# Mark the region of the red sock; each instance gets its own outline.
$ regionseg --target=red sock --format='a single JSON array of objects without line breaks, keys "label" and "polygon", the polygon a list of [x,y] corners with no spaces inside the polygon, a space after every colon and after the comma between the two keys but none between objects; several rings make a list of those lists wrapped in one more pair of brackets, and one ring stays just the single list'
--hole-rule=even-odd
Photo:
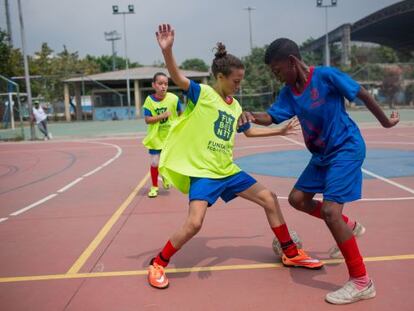
[{"label": "red sock", "polygon": [[364,276],[367,274],[363,260],[358,248],[355,237],[353,236],[348,240],[337,245],[342,253],[345,259],[346,264],[351,278],[359,278]]},{"label": "red sock", "polygon": [[157,256],[154,260],[154,262],[164,267],[168,266],[169,260],[178,250],[172,244],[170,240],[168,240],[168,241],[162,250]]},{"label": "red sock", "polygon": [[158,166],[154,167],[155,166],[151,166],[150,170],[152,182],[152,184],[154,187],[158,187]]},{"label": "red sock", "polygon": [[[317,200],[313,200],[315,203],[316,201],[316,208],[310,213],[309,214],[313,216],[318,218],[323,219],[321,215],[322,202]],[[346,215],[342,215],[342,217],[344,221],[348,226],[351,230],[353,230],[355,226],[355,221],[350,219]]]},{"label": "red sock", "polygon": [[272,229],[281,246],[283,252],[286,256],[290,258],[294,257],[299,254],[298,253],[297,247],[295,243],[292,240],[290,235],[286,224],[282,224],[281,226],[277,227],[273,227]]}]

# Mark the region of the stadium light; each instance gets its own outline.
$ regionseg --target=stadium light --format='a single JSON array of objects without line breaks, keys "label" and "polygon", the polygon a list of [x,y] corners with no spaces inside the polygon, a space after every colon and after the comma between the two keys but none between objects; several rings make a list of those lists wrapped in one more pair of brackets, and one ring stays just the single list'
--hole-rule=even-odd
[{"label": "stadium light", "polygon": [[111,42],[112,50],[112,71],[115,71],[116,68],[115,63],[116,52],[115,47],[115,41],[119,40],[121,39],[121,35],[115,30],[108,32],[104,32],[105,38],[106,41],[110,41]]},{"label": "stadium light", "polygon": [[251,19],[251,11],[256,10],[254,7],[251,7],[249,6],[243,9],[248,11],[249,25],[249,31],[250,47],[251,52],[253,48],[252,28]]},{"label": "stadium light", "polygon": [[128,120],[130,117],[131,101],[130,90],[129,69],[129,64],[127,50],[127,41],[126,24],[126,20],[125,15],[128,14],[135,14],[134,9],[134,5],[129,4],[131,5],[128,5],[128,11],[126,11],[120,12],[118,6],[113,4],[112,8],[114,16],[115,15],[122,14],[123,18],[123,22],[124,42],[125,55],[126,69],[126,74],[127,94],[128,116]]},{"label": "stadium light", "polygon": [[316,2],[316,6],[319,8],[324,8],[325,10],[325,64],[326,66],[330,66],[330,53],[329,46],[328,27],[328,11],[327,9],[331,7],[336,7],[337,5],[337,0],[331,0],[331,4],[327,4],[325,5],[323,4],[323,0],[317,0]]}]

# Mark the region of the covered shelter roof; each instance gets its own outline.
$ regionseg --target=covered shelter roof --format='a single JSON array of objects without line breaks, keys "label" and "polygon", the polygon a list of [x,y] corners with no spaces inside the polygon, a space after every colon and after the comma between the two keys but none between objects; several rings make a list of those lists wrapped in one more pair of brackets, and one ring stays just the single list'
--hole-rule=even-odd
[{"label": "covered shelter roof", "polygon": [[[85,78],[89,80],[104,81],[122,81],[126,80],[127,76],[127,70],[119,70],[117,71],[107,72],[95,74],[90,75],[82,77],[77,77],[64,80],[64,82],[79,82],[84,81]],[[158,72],[162,72],[169,76],[169,74],[166,68],[154,67],[138,67],[136,68],[130,68],[128,71],[128,78],[131,80],[152,80],[153,76]],[[180,70],[184,75],[189,78],[200,78],[198,79],[206,78],[210,76],[210,72],[205,72],[186,70]]]}]

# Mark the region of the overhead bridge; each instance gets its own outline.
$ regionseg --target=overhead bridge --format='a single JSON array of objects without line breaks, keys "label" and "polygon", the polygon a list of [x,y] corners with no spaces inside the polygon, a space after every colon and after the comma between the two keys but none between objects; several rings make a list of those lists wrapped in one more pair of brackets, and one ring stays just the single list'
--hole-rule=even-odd
[{"label": "overhead bridge", "polygon": [[[414,51],[414,0],[405,0],[389,6],[369,15],[354,23],[348,23],[340,26],[328,33],[329,43],[341,42],[342,47],[341,58],[341,65],[350,65],[350,42],[354,41],[371,42],[387,46],[402,52],[407,53]],[[324,35],[302,48],[303,51],[310,51],[323,50],[325,43],[325,37]]]}]

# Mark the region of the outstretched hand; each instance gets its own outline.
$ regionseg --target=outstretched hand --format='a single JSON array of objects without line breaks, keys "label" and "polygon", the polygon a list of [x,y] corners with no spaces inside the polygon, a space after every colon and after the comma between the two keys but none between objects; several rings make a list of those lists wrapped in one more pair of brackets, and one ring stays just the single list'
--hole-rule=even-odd
[{"label": "outstretched hand", "polygon": [[246,124],[247,123],[254,122],[255,120],[255,119],[251,112],[245,111],[243,111],[238,120],[238,127],[240,127]]},{"label": "outstretched hand", "polygon": [[292,135],[296,135],[300,129],[300,123],[296,116],[293,119],[288,122],[285,126],[281,128],[281,135],[285,136]]},{"label": "outstretched hand", "polygon": [[172,28],[170,24],[161,24],[158,26],[158,30],[156,33],[156,37],[161,50],[165,50],[172,47],[173,45],[175,33],[173,28]]},{"label": "outstretched hand", "polygon": [[399,123],[400,119],[399,114],[397,111],[392,111],[392,112],[389,119],[389,124],[385,127],[390,128],[394,126]]}]

